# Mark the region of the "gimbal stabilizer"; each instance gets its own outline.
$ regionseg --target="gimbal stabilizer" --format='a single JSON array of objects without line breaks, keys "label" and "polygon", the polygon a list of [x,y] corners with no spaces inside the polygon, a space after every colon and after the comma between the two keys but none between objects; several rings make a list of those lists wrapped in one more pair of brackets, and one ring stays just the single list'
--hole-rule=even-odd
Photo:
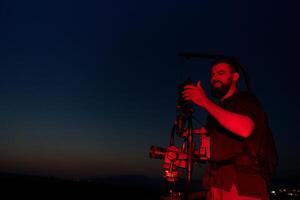
[{"label": "gimbal stabilizer", "polygon": [[[202,127],[198,128],[194,128],[193,121],[197,121],[200,125],[204,126],[193,116],[194,111],[192,103],[187,101],[183,100],[182,95],[183,87],[193,82],[189,79],[188,79],[178,86],[179,95],[177,104],[176,109],[178,113],[172,128],[169,145],[165,148],[151,146],[149,154],[150,158],[163,159],[163,163],[162,168],[163,172],[163,176],[168,182],[173,183],[177,181],[180,174],[179,168],[187,171],[187,187],[186,192],[188,191],[191,183],[192,173],[192,169],[194,162],[204,162],[209,159],[210,155],[209,139],[206,134],[206,130]],[[182,144],[180,147],[175,146],[175,134],[181,139],[183,139]],[[196,144],[194,141],[194,135],[198,135],[200,139],[199,148],[196,148]]]}]

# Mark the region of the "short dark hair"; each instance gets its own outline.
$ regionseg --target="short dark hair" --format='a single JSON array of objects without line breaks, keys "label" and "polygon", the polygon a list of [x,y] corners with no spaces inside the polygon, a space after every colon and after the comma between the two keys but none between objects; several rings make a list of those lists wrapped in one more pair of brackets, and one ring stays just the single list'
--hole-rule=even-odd
[{"label": "short dark hair", "polygon": [[228,64],[231,68],[233,72],[238,72],[239,74],[239,70],[240,71],[237,63],[233,60],[229,58],[221,58],[223,59],[218,59],[213,61],[211,64],[211,68],[216,65],[222,63],[224,63]]}]

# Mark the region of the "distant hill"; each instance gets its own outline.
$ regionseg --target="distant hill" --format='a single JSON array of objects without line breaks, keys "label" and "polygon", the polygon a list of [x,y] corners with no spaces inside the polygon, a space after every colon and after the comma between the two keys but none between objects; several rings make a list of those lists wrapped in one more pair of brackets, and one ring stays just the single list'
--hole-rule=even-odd
[{"label": "distant hill", "polygon": [[142,175],[117,175],[119,176],[101,177],[90,178],[87,180],[99,183],[122,186],[134,186],[153,187],[158,187],[163,181],[163,180],[159,178],[155,179]]},{"label": "distant hill", "polygon": [[[181,191],[185,189],[187,184],[187,180],[185,179],[179,179],[179,180],[175,185],[171,185],[163,178],[150,178],[146,176],[142,175],[117,175],[119,176],[101,177],[91,178],[87,180],[91,180],[89,181],[100,183],[113,185],[117,186],[136,187],[141,187],[158,189],[167,191],[171,188]],[[201,188],[201,181],[199,180],[193,180],[191,186],[192,190],[200,190]]]},{"label": "distant hill", "polygon": [[[76,198],[87,199],[91,198],[108,199],[125,199],[154,200],[159,200],[161,196],[166,196],[171,188],[177,191],[183,191],[186,186],[186,180],[182,180],[174,186],[170,185],[162,178],[152,178],[142,175],[122,175],[106,177],[95,177],[78,180],[63,179],[55,177],[37,176],[9,173],[0,173],[0,177],[1,191],[3,195],[8,195],[9,199],[20,195],[25,198],[36,199],[42,199],[45,197],[51,197],[57,199],[64,197],[69,199]],[[295,187],[300,188],[300,177],[287,177],[285,178],[277,178],[272,181],[271,189]],[[191,190],[196,191],[201,190],[200,180],[193,180]]]},{"label": "distant hill", "polygon": [[[70,180],[53,177],[48,177],[25,175],[20,174],[0,173],[1,194],[9,197],[9,199],[21,196],[23,198],[38,199],[42,199],[46,197],[50,198],[60,199],[65,196],[68,199],[76,198],[85,199],[96,199],[94,198],[103,199],[140,199],[151,200],[160,199],[159,197],[165,193],[158,188],[144,186],[145,184],[138,185],[138,183],[143,182],[147,184],[147,178],[145,177],[133,176],[132,181],[130,176],[124,176],[108,178],[104,178],[106,181],[84,180]],[[124,182],[128,181],[129,184],[116,184],[119,180]],[[136,184],[132,183],[136,182]]]}]

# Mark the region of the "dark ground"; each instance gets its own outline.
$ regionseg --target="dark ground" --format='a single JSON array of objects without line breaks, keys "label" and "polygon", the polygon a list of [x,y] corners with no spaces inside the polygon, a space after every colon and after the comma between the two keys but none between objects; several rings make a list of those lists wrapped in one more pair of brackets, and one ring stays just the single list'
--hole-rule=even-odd
[{"label": "dark ground", "polygon": [[1,191],[2,195],[6,197],[6,199],[18,198],[22,197],[22,199],[43,199],[47,198],[56,199],[60,199],[64,198],[71,199],[131,199],[142,199],[149,200],[160,199],[160,195],[164,195],[164,191],[158,188],[148,187],[148,188],[141,186],[134,185],[128,186],[111,184],[107,183],[102,183],[99,181],[77,180],[68,180],[50,177],[44,177],[23,175],[7,174],[1,174],[0,177]]},{"label": "dark ground", "polygon": [[[163,179],[151,179],[144,176],[134,175],[109,177],[107,178],[94,178],[78,180],[72,180],[53,177],[48,177],[25,175],[6,173],[0,173],[1,194],[6,198],[0,198],[3,199],[21,198],[24,199],[43,199],[47,198],[56,199],[60,199],[64,198],[71,199],[126,199],[153,200],[159,200],[163,196],[168,196],[168,191],[170,188]],[[283,180],[274,180],[271,190],[277,190],[277,195],[271,195],[270,200],[298,200],[300,197],[287,195],[288,192],[284,193],[278,193],[279,189],[284,188],[291,191],[295,189],[300,190],[299,184],[299,180],[296,176],[291,178]],[[195,181],[194,188],[198,188],[199,182]],[[182,190],[184,183],[177,188],[177,190]]]}]

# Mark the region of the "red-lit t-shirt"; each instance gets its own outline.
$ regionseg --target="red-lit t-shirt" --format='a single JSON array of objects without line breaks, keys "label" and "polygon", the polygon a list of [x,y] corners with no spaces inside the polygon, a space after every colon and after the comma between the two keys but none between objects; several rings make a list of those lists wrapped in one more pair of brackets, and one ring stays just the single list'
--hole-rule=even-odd
[{"label": "red-lit t-shirt", "polygon": [[[233,183],[236,185],[237,190],[241,195],[246,196],[255,197],[263,199],[268,199],[267,188],[266,182],[262,176],[251,169],[251,165],[248,170],[240,171],[231,160],[237,156],[240,155],[250,154],[246,144],[246,140],[251,143],[256,144],[262,137],[268,124],[260,122],[265,121],[265,114],[260,103],[254,95],[248,92],[241,92],[239,91],[218,104],[225,109],[232,112],[250,117],[254,121],[255,127],[249,138],[245,139],[227,130],[215,120],[212,116],[208,115],[207,124],[208,136],[210,137],[211,159],[207,172],[205,176],[209,177],[210,185],[221,189],[229,191]],[[247,165],[242,167],[247,168]]]}]

